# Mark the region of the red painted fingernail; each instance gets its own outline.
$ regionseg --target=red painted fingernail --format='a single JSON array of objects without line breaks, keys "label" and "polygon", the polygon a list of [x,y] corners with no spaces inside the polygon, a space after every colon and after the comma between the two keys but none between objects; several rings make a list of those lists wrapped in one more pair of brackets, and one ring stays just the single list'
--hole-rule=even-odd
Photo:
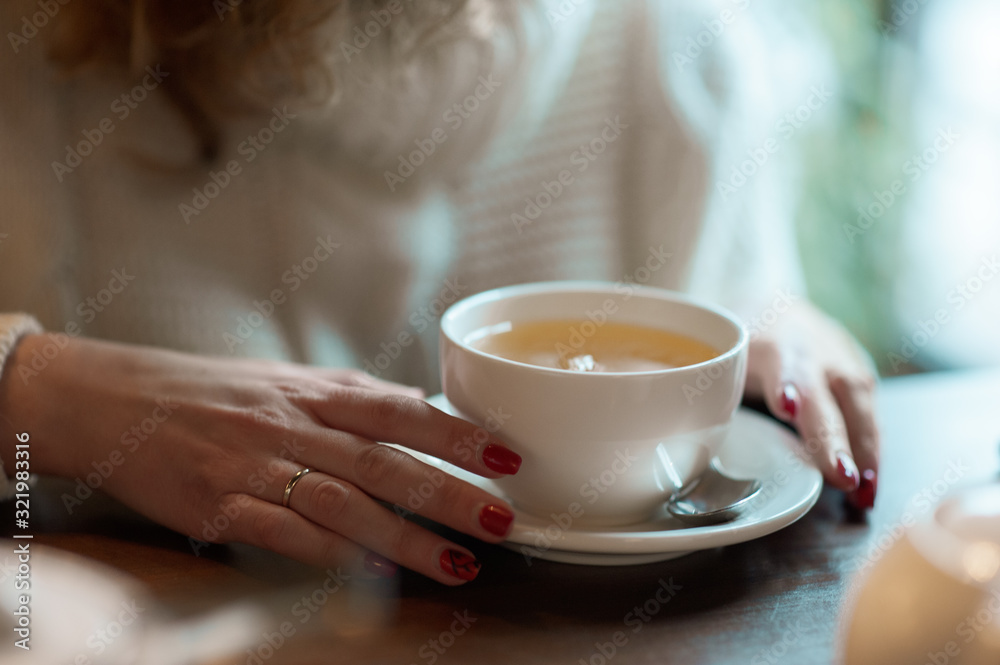
[{"label": "red painted fingernail", "polygon": [[394,576],[399,566],[394,562],[373,552],[369,552],[364,559],[364,566],[366,571],[379,577],[390,578]]},{"label": "red painted fingernail", "polygon": [[858,470],[852,458],[843,452],[837,453],[838,469],[838,473],[844,478],[852,482],[851,491],[858,490],[860,483],[860,478]]},{"label": "red painted fingernail", "polygon": [[492,443],[483,450],[483,463],[490,469],[498,473],[509,475],[515,474],[521,466],[522,458],[517,454],[507,448]]},{"label": "red painted fingernail", "polygon": [[875,471],[868,469],[861,474],[860,484],[857,490],[848,496],[855,508],[862,510],[873,508],[877,490],[877,475]]},{"label": "red painted fingernail", "polygon": [[486,505],[480,512],[479,517],[479,521],[482,527],[487,531],[497,536],[505,536],[508,532],[513,521],[514,517],[513,513],[505,507],[496,505]]},{"label": "red painted fingernail", "polygon": [[781,408],[787,415],[790,419],[794,420],[797,415],[799,408],[799,403],[800,397],[797,389],[794,384],[788,383],[784,385],[780,398],[780,404]]},{"label": "red painted fingernail", "polygon": [[469,581],[475,579],[479,572],[481,565],[474,557],[459,551],[449,549],[442,552],[440,559],[440,565],[443,571],[462,580]]}]

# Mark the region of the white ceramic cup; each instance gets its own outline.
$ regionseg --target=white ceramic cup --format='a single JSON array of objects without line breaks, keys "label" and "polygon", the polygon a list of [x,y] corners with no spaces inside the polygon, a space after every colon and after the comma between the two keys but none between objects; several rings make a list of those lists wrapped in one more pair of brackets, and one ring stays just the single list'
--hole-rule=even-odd
[{"label": "white ceramic cup", "polygon": [[[535,515],[570,520],[577,526],[629,525],[653,517],[671,493],[703,472],[721,443],[742,397],[746,374],[748,334],[737,318],[723,309],[692,297],[654,288],[599,282],[551,282],[512,286],[481,293],[456,303],[441,317],[441,369],[444,394],[459,413],[490,430],[524,458],[518,474],[497,481],[516,508]],[[540,320],[580,320],[579,335],[588,336],[605,321],[642,325],[690,336],[717,349],[720,355],[708,361],[680,368],[630,373],[585,373],[530,365],[489,355],[467,344],[468,337],[486,327]]]}]

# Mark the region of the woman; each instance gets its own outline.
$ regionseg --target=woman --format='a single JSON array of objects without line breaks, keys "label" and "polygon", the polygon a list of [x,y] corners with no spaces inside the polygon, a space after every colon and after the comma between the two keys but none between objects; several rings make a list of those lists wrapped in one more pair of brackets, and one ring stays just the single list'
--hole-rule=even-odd
[{"label": "woman", "polygon": [[[629,1],[360,0],[181,2],[138,0],[59,5],[49,15],[19,0],[0,9],[13,53],[3,56],[2,81],[18,102],[3,105],[0,157],[6,230],[0,249],[0,358],[1,456],[8,476],[15,471],[15,432],[31,434],[31,469],[99,487],[154,520],[200,541],[247,542],[317,565],[356,562],[375,574],[392,575],[397,563],[449,585],[470,581],[480,569],[472,552],[403,519],[378,500],[408,508],[409,490],[428,481],[428,467],[375,441],[393,442],[436,455],[489,478],[517,472],[521,460],[500,441],[421,402],[423,390],[436,391],[436,322],[446,304],[482,289],[514,282],[564,278],[622,279],[697,292],[734,308],[753,322],[748,392],[797,428],[827,481],[865,508],[873,502],[879,440],[873,414],[873,372],[864,353],[845,331],[802,299],[780,150],[739,188],[717,187],[781,116],[759,93],[769,84],[755,20],[741,4]],[[415,512],[489,542],[501,542],[512,526],[510,507],[471,485],[434,475],[437,490]],[[62,497],[72,513],[82,493]]]}]

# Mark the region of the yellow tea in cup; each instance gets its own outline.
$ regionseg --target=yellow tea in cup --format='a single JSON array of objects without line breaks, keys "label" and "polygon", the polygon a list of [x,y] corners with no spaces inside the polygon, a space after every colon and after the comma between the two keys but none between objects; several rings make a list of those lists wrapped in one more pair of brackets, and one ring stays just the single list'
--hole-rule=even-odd
[{"label": "yellow tea in cup", "polygon": [[517,362],[544,367],[584,372],[644,372],[682,367],[708,361],[721,354],[718,350],[689,336],[647,326],[607,321],[601,324],[586,320],[541,320],[495,325],[475,331],[466,339],[466,343],[482,352]]}]

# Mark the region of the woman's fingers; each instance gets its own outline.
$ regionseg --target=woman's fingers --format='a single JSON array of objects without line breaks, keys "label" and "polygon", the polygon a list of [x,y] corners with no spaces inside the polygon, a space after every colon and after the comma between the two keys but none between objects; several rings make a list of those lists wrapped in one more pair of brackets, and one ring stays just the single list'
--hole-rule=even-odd
[{"label": "woman's fingers", "polygon": [[875,378],[870,374],[866,373],[854,379],[841,374],[835,374],[829,377],[830,388],[843,414],[854,457],[860,470],[860,484],[858,489],[850,495],[850,499],[855,506],[862,509],[873,507],[877,488],[877,478],[879,459],[879,433],[875,415]]},{"label": "woman's fingers", "polygon": [[[405,519],[379,504],[356,486],[323,473],[315,472],[303,477],[295,487],[290,498],[289,507],[312,522],[353,541],[391,560],[445,584],[454,585],[461,584],[475,578],[480,566],[469,551]],[[478,524],[472,525],[473,517],[470,513],[463,530],[493,541],[503,540]],[[464,512],[471,513],[471,508],[466,506]]]},{"label": "woman's fingers", "polygon": [[[397,449],[344,433],[323,432],[329,443],[310,446],[300,459],[302,463],[319,470],[336,470],[336,476],[344,481],[345,487],[352,487],[368,496],[394,504],[399,507],[397,521],[410,514],[416,513],[457,530],[490,542],[503,542],[513,521],[513,513],[509,505],[483,490],[428,465]],[[300,483],[314,484],[313,474],[309,474]]]},{"label": "woman's fingers", "polygon": [[[477,473],[498,477],[497,467],[513,473],[521,461],[481,428],[447,415],[414,398],[365,388],[315,384],[287,394],[299,407],[311,412],[316,424],[308,424],[293,466],[313,469],[295,484],[287,512],[296,511],[310,524],[371,551],[446,584],[460,584],[476,577],[479,565],[471,553],[405,519],[413,512],[485,541],[502,542],[510,530],[514,517],[510,507],[485,491],[430,466],[393,447],[377,443],[374,439],[401,443],[459,463]],[[304,537],[311,527],[261,506],[259,523],[244,528],[242,540],[280,551],[303,561],[325,561],[340,547],[338,540],[325,537],[312,545],[280,546],[276,534],[283,529]],[[261,497],[280,507],[285,486],[294,469],[271,484]],[[395,504],[397,508],[382,507],[379,500]]]},{"label": "woman's fingers", "polygon": [[362,570],[365,576],[387,578],[395,575],[399,565],[375,552],[366,550],[353,540],[330,530],[288,508],[263,500],[245,495],[228,496],[231,505],[243,506],[225,534],[225,540],[241,542],[272,551],[313,566],[328,568],[335,566],[345,568],[352,576]]},{"label": "woman's fingers", "polygon": [[311,401],[309,405],[322,423],[331,429],[349,432],[372,440],[398,444],[427,453],[483,476],[494,478],[517,473],[522,459],[484,428],[446,414],[421,400],[406,396],[385,394],[373,391],[344,388],[332,388],[322,399]]},{"label": "woman's fingers", "polygon": [[388,381],[373,377],[361,370],[350,370],[331,368],[311,367],[307,369],[316,377],[347,387],[364,388],[381,392],[408,396],[421,400],[425,395],[424,391],[419,388]]},{"label": "woman's fingers", "polygon": [[222,503],[235,507],[238,511],[223,536],[222,540],[241,542],[276,552],[310,565],[324,567],[341,566],[350,570],[367,568],[371,573],[384,575],[389,571],[366,564],[367,551],[355,542],[329,530],[293,511],[274,503],[246,494],[223,496]]},{"label": "woman's fingers", "polygon": [[801,403],[801,397],[796,386],[796,377],[792,371],[798,364],[792,360],[792,352],[787,349],[783,352],[772,342],[762,342],[751,346],[749,362],[756,370],[747,378],[747,394],[762,397],[773,415],[784,422],[792,423],[798,415]]},{"label": "woman's fingers", "polygon": [[[446,584],[460,584],[475,578],[480,565],[469,551],[404,519],[413,512],[486,541],[502,542],[513,524],[513,513],[509,506],[484,491],[433,468],[396,449],[342,433],[332,433],[335,437],[353,439],[345,445],[310,446],[297,461],[313,470],[298,479],[289,496],[288,509],[281,506],[287,481],[283,478],[271,484],[249,509],[244,508],[233,524],[232,539],[270,549],[313,565],[357,564],[377,575],[389,570],[387,561],[396,562]],[[398,508],[388,509],[377,503],[373,497],[397,504]],[[337,478],[324,473],[323,469],[337,469]]]},{"label": "woman's fingers", "polygon": [[831,390],[842,412],[854,455],[860,469],[865,470],[877,470],[879,457],[879,434],[875,412],[875,379],[865,377],[854,379],[839,375],[833,375],[829,381]]},{"label": "woman's fingers", "polygon": [[801,411],[794,421],[806,449],[813,457],[828,483],[846,492],[852,492],[858,488],[860,475],[851,451],[843,416],[825,381],[818,377],[810,379],[803,379],[796,387],[801,396]]},{"label": "woman's fingers", "polygon": [[851,452],[843,416],[825,378],[806,354],[789,345],[779,350],[777,342],[765,341],[754,345],[751,361],[755,367],[754,379],[750,386],[762,395],[770,411],[778,418],[793,425],[799,433],[804,445],[829,484],[852,493],[857,487],[861,477]]}]

